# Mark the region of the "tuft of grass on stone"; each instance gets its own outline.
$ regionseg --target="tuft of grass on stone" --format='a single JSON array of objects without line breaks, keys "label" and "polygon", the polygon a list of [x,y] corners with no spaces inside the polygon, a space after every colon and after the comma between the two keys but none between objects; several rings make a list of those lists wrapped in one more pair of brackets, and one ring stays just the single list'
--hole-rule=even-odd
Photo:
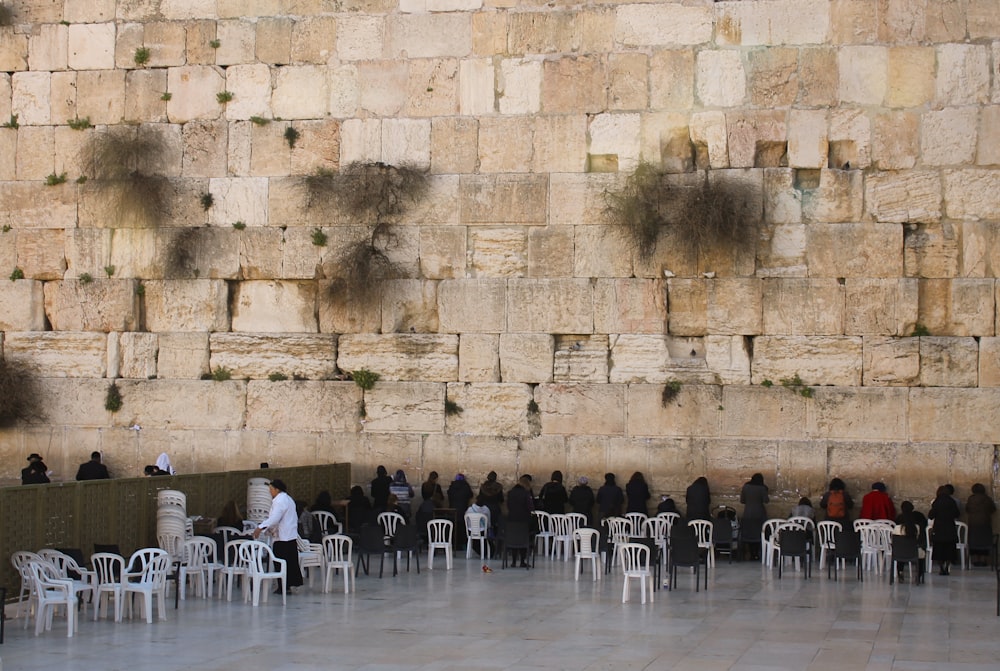
[{"label": "tuft of grass on stone", "polygon": [[54,186],[62,184],[67,181],[67,172],[62,173],[57,175],[58,174],[53,173],[47,176],[45,182],[46,186]]},{"label": "tuft of grass on stone", "polygon": [[123,400],[120,391],[115,382],[112,382],[107,390],[105,402],[105,409],[113,413],[119,412],[123,405]]},{"label": "tuft of grass on stone", "polygon": [[90,274],[85,272],[79,275],[78,279],[81,284],[85,285],[89,284],[93,282],[93,278]]},{"label": "tuft of grass on stone", "polygon": [[292,126],[288,126],[285,130],[283,136],[290,148],[295,149],[296,143],[300,137],[300,132]]},{"label": "tuft of grass on stone", "polygon": [[149,62],[151,54],[150,49],[144,46],[136,48],[133,58],[136,65],[141,67],[145,65]]},{"label": "tuft of grass on stone", "polygon": [[380,378],[379,374],[366,369],[359,369],[350,373],[351,377],[358,387],[359,387],[363,390],[369,390],[373,388],[375,384]]},{"label": "tuft of grass on stone", "polygon": [[234,95],[231,91],[225,90],[217,93],[217,101],[221,104],[225,104],[233,100]]},{"label": "tuft of grass on stone", "polygon": [[18,267],[15,267],[12,272],[10,276],[10,280],[13,281],[24,279],[24,274],[22,269]]},{"label": "tuft of grass on stone", "polygon": [[88,116],[88,117],[79,118],[67,120],[67,124],[71,129],[76,130],[85,130],[93,127]]}]

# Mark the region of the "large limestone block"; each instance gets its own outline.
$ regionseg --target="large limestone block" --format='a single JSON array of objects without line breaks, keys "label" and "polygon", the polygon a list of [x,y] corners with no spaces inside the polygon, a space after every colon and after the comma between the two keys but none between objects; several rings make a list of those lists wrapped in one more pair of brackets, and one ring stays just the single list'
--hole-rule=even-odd
[{"label": "large limestone block", "polygon": [[793,168],[822,168],[827,166],[829,142],[827,135],[827,120],[826,113],[822,110],[791,110],[788,125],[788,165]]},{"label": "large limestone block", "polygon": [[928,387],[974,387],[978,385],[979,343],[972,337],[943,337],[925,336],[919,338],[920,368],[919,386]]},{"label": "large limestone block", "polygon": [[316,312],[317,287],[314,282],[276,281],[247,281],[236,284],[232,301],[232,327],[234,331],[262,332],[266,333],[295,332],[314,333],[318,331]]},{"label": "large limestone block", "polygon": [[212,177],[226,172],[228,153],[227,145],[228,135],[228,124],[224,121],[194,121],[184,124],[182,132],[183,148],[182,170],[185,177]]},{"label": "large limestone block", "polygon": [[750,100],[755,105],[763,107],[786,107],[794,103],[798,96],[800,84],[797,71],[797,50],[788,48],[771,47],[753,50],[748,53],[748,85]]},{"label": "large limestone block", "polygon": [[941,217],[941,179],[939,173],[928,171],[906,171],[904,172],[881,172],[868,175],[865,181],[865,202],[869,215],[879,222],[933,222]]},{"label": "large limestone block", "polygon": [[527,231],[522,227],[516,228],[474,228],[468,232],[469,246],[470,268],[476,277],[520,277],[526,275],[527,265]]},{"label": "large limestone block", "polygon": [[477,146],[479,126],[478,120],[453,117],[431,119],[431,173],[436,174],[467,173],[474,171],[478,160]]},{"label": "large limestone block", "polygon": [[[58,471],[67,473],[66,479],[71,479],[75,473],[76,466],[88,452],[83,446],[87,443],[75,441],[76,433],[90,428],[105,429],[114,421],[111,415],[103,408],[108,382],[100,379],[63,378],[38,378],[38,391],[45,400],[41,410],[44,415],[44,424],[21,429],[16,451],[8,455],[17,459],[8,459],[8,463],[16,463],[19,469],[25,450],[37,451],[48,459],[56,446],[63,442],[63,452],[72,455],[65,460],[65,471]],[[54,462],[50,460],[49,465],[58,469]],[[67,439],[72,444],[65,446]]]},{"label": "large limestone block", "polygon": [[552,225],[599,225],[604,223],[605,192],[614,188],[620,180],[617,174],[586,173],[582,174],[564,173],[557,173],[550,176],[549,199],[549,220]]},{"label": "large limestone block", "polygon": [[919,153],[919,128],[920,118],[918,114],[908,111],[901,112],[887,112],[875,115],[873,121],[872,156],[875,166],[883,170],[906,169],[914,167]]},{"label": "large limestone block", "polygon": [[555,338],[548,334],[501,333],[499,337],[499,360],[501,379],[505,382],[543,383],[552,381],[553,377],[555,346]]},{"label": "large limestone block", "polygon": [[608,381],[609,353],[609,339],[607,335],[569,336],[556,337],[553,367],[553,381],[558,383],[577,382],[589,382],[600,383]]},{"label": "large limestone block", "polygon": [[1000,219],[1000,171],[992,170],[979,170],[966,169],[944,171],[944,190],[947,216],[959,219]]},{"label": "large limestone block", "polygon": [[447,399],[457,404],[463,410],[456,415],[446,416],[446,429],[447,433],[496,436],[519,436],[529,434],[528,404],[532,399],[531,387],[526,384],[494,383],[448,383],[447,388]]},{"label": "large limestone block", "polygon": [[432,117],[454,115],[458,113],[458,71],[459,67],[457,59],[431,59],[410,61],[409,76],[407,87],[407,101],[404,112],[407,116],[418,117]]},{"label": "large limestone block", "polygon": [[387,381],[376,383],[374,388],[365,392],[364,397],[366,417],[363,421],[365,432],[375,432],[396,433],[400,432],[439,433],[443,432],[445,423],[444,406],[446,388],[444,384],[429,382],[400,382]]},{"label": "large limestone block", "polygon": [[1000,337],[984,337],[980,339],[979,348],[979,356],[978,379],[980,387],[1000,387]]},{"label": "large limestone block", "polygon": [[633,171],[640,160],[641,118],[639,114],[614,113],[616,114],[599,114],[589,119],[587,132],[590,141],[587,150],[590,155],[616,156],[619,171]]},{"label": "large limestone block", "polygon": [[587,118],[581,114],[553,115],[535,117],[533,140],[532,171],[537,173],[560,172],[583,172],[587,165]]},{"label": "large limestone block", "polygon": [[137,326],[139,300],[136,294],[136,284],[134,280],[94,279],[88,282],[69,280],[45,283],[45,307],[47,316],[53,330],[60,331],[133,331]]},{"label": "large limestone block", "polygon": [[873,389],[836,387],[816,389],[808,413],[806,429],[809,436],[814,438],[839,440],[850,439],[883,440],[894,440],[906,435],[908,393],[907,389]]},{"label": "large limestone block", "polygon": [[522,171],[531,159],[534,127],[521,117],[511,118],[496,117],[498,118],[483,118],[479,124],[479,165],[483,171],[489,173]]},{"label": "large limestone block", "polygon": [[588,279],[513,279],[508,282],[507,293],[507,329],[514,332],[530,332],[580,334],[593,333],[593,286]]},{"label": "large limestone block", "polygon": [[919,323],[923,325],[934,335],[973,336],[988,336],[995,335],[995,304],[994,281],[990,279],[972,279],[932,280],[920,280],[919,291]]},{"label": "large limestone block", "polygon": [[971,389],[911,388],[909,392],[909,403],[908,416],[909,424],[908,439],[915,442],[936,441],[951,443],[971,442],[996,443],[1000,437],[997,423],[983,420],[995,416],[1000,399],[1000,389]]},{"label": "large limestone block", "polygon": [[[150,63],[160,67],[165,66],[179,66],[184,64],[186,36],[183,25],[170,21],[145,23],[143,33],[143,43],[150,48]],[[130,65],[134,64],[134,51],[129,56],[132,61]],[[119,50],[121,46],[121,35],[119,35]]]},{"label": "large limestone block", "polygon": [[24,70],[28,70],[28,36],[24,34],[18,34],[10,30],[0,31],[0,67],[5,73]]},{"label": "large limestone block", "polygon": [[806,254],[807,226],[800,223],[782,223],[765,227],[763,231],[765,239],[758,247],[757,255],[758,267],[757,273],[758,277],[804,276],[808,274],[808,268],[806,264]]},{"label": "large limestone block", "polygon": [[455,13],[406,15],[387,16],[385,27],[385,55],[390,58],[408,58],[461,57],[471,55],[472,44],[471,13]]},{"label": "large limestone block", "polygon": [[919,289],[917,280],[913,278],[887,279],[851,278],[846,280],[845,289],[845,304],[846,308],[844,330],[846,335],[876,335],[899,336],[911,334],[918,316]]},{"label": "large limestone block", "polygon": [[[16,179],[21,180],[44,180],[48,175],[53,173],[55,148],[53,128],[49,126],[40,127],[24,127],[18,131],[17,145],[19,149],[16,156],[15,165]],[[73,188],[66,184],[49,189],[62,191]]]},{"label": "large limestone block", "polygon": [[117,334],[118,340],[119,363],[118,376],[125,379],[151,379],[157,377],[158,335],[149,333],[125,332]]},{"label": "large limestone block", "polygon": [[528,230],[527,245],[527,277],[563,277],[573,275],[574,271],[575,257],[566,252],[573,248],[575,229],[571,227],[553,227],[539,228],[535,227]]},{"label": "large limestone block", "polygon": [[549,114],[594,114],[602,112],[607,108],[607,91],[605,84],[607,73],[606,63],[596,56],[582,55],[544,61],[542,68],[542,110]]},{"label": "large limestone block", "polygon": [[381,138],[381,161],[393,165],[408,165],[425,171],[430,165],[430,144],[431,126],[429,120],[421,119],[385,119],[383,123]]},{"label": "large limestone block", "polygon": [[125,100],[124,115],[126,120],[147,120],[151,122],[162,123],[167,121],[166,106],[166,101],[162,100],[163,93],[167,88],[167,71],[159,69],[153,70],[136,70],[128,71],[125,76]]},{"label": "large limestone block", "polygon": [[119,384],[124,403],[122,410],[116,415],[116,421],[121,421],[125,426],[138,425],[144,430],[162,428],[205,429],[240,429],[244,426],[246,405],[246,381],[190,381],[150,380],[146,381],[124,381]]},{"label": "large limestone block", "polygon": [[922,115],[921,134],[921,157],[924,164],[930,166],[961,165],[973,162],[977,144],[977,129],[978,109],[971,107],[950,107],[942,110],[927,111]]},{"label": "large limestone block", "polygon": [[71,69],[80,70],[106,70],[115,68],[115,61],[114,57],[116,28],[114,23],[88,23],[72,24],[67,27],[68,51],[68,64]]},{"label": "large limestone block", "polygon": [[238,232],[232,229],[205,227],[203,228],[191,228],[159,229],[155,234],[157,252],[160,269],[156,276],[172,279],[237,279],[239,265]]},{"label": "large limestone block", "polygon": [[329,86],[330,93],[329,108],[329,115],[339,118],[351,117],[357,114],[360,105],[361,87],[357,65],[349,64],[338,67],[329,68],[330,81]]},{"label": "large limestone block", "polygon": [[43,182],[11,182],[0,182],[0,200],[3,204],[3,208],[0,212],[0,222],[15,229],[28,228],[67,228],[71,229],[75,227],[77,204],[77,190],[70,185],[61,185],[61,188],[46,187]]},{"label": "large limestone block", "polygon": [[499,382],[501,378],[499,352],[500,336],[496,334],[483,334],[467,333],[461,335],[459,341],[459,382]]},{"label": "large limestone block", "polygon": [[937,69],[935,83],[935,103],[942,106],[953,105],[983,104],[989,101],[990,53],[987,45],[946,43],[937,46]]},{"label": "large limestone block", "polygon": [[710,373],[717,377],[718,381],[722,384],[750,384],[750,362],[749,339],[742,336],[732,336],[710,335],[704,338],[706,364]]},{"label": "large limestone block", "polygon": [[536,387],[534,400],[539,405],[542,434],[562,434],[624,435],[625,425],[625,385],[609,384],[543,384]]},{"label": "large limestone block", "polygon": [[649,4],[622,5],[617,7],[615,12],[614,41],[626,47],[693,45],[709,42],[712,38],[712,10],[708,7],[692,7],[672,3],[659,5]]},{"label": "large limestone block", "polygon": [[970,277],[996,277],[1000,268],[1000,225],[993,222],[965,222],[962,227],[961,241],[962,245],[962,262],[964,275]]},{"label": "large limestone block", "polygon": [[681,336],[704,336],[708,331],[708,280],[702,279],[672,278],[668,281],[668,308],[669,332],[674,335]]},{"label": "large limestone block", "polygon": [[68,61],[68,27],[58,24],[42,24],[28,39],[28,59],[31,70],[39,71],[53,71],[66,69]]},{"label": "large limestone block", "polygon": [[541,225],[546,222],[548,188],[546,176],[541,175],[462,175],[459,182],[460,222],[467,224]]},{"label": "large limestone block", "polygon": [[43,287],[45,283],[33,280],[20,280],[13,282],[9,282],[0,293],[0,331],[4,332],[25,331],[44,331],[46,318],[44,292]]},{"label": "large limestone block", "polygon": [[[264,126],[251,125],[250,134],[250,174],[254,176],[289,176],[291,151],[283,137],[288,128],[296,128],[290,123],[282,122],[280,123],[270,123]],[[297,201],[284,202],[284,200],[272,197],[269,206],[273,212],[276,200],[289,208]],[[290,184],[293,180],[289,180],[283,183]]]},{"label": "large limestone block", "polygon": [[655,51],[651,57],[649,68],[649,86],[650,106],[656,109],[681,110],[690,110],[694,101],[694,53],[687,49],[661,49]]},{"label": "large limestone block", "polygon": [[976,165],[993,165],[1000,164],[1000,106],[994,105],[980,109],[980,116]]},{"label": "large limestone block", "polygon": [[920,375],[919,338],[893,338],[873,336],[865,336],[863,346],[863,382],[865,386],[916,386]]},{"label": "large limestone block", "polygon": [[66,270],[67,264],[65,256],[65,236],[62,231],[54,229],[27,229],[18,232],[15,245],[19,266],[26,278],[40,280],[56,280],[62,278]]},{"label": "large limestone block", "polygon": [[158,333],[159,347],[157,362],[157,376],[162,379],[199,379],[210,370],[210,363],[209,332],[162,332]]},{"label": "large limestone block", "polygon": [[817,188],[804,190],[802,196],[802,213],[805,221],[822,222],[851,222],[860,220],[863,209],[863,177],[860,170],[829,170],[825,169],[820,171],[820,180]]},{"label": "large limestone block", "polygon": [[275,116],[288,119],[299,119],[322,118],[326,116],[330,97],[328,72],[324,67],[310,65],[294,66],[290,65],[278,68],[275,77],[275,83],[271,101],[271,107]]},{"label": "large limestone block", "polygon": [[459,107],[461,115],[472,115],[493,114],[496,110],[495,75],[493,63],[487,59],[463,59],[459,65]]},{"label": "large limestone block", "polygon": [[752,383],[759,384],[766,380],[776,383],[784,379],[790,379],[797,375],[807,385],[859,386],[861,382],[862,364],[862,337],[758,336],[754,341],[754,356],[752,366]]},{"label": "large limestone block", "polygon": [[189,65],[214,65],[216,61],[215,49],[211,45],[217,34],[217,22],[213,20],[196,20],[185,23],[186,43],[186,60]]},{"label": "large limestone block", "polygon": [[509,35],[506,51],[517,54],[545,54],[577,52],[604,52],[612,50],[612,32],[615,18],[612,13],[602,8],[594,8],[593,11],[526,12],[510,13],[507,31]]},{"label": "large limestone block", "polygon": [[541,102],[542,62],[537,60],[515,59],[505,59],[500,64],[498,84],[499,92],[499,110],[501,114],[534,114],[540,112]]},{"label": "large limestone block", "polygon": [[149,280],[144,282],[144,296],[146,315],[146,326],[151,332],[170,331],[228,331],[230,324],[228,308],[228,291],[226,282],[219,280]]},{"label": "large limestone block", "polygon": [[717,437],[720,433],[722,422],[722,388],[714,385],[684,385],[674,399],[664,405],[662,400],[663,386],[658,384],[630,384],[628,388],[627,421],[627,436],[703,437]]},{"label": "large limestone block", "polygon": [[722,435],[747,438],[756,437],[775,439],[794,439],[806,437],[806,410],[807,400],[793,391],[777,386],[770,388],[755,386],[740,386],[731,385],[723,387],[722,404],[725,410],[722,414]]},{"label": "large limestone block", "polygon": [[171,123],[183,123],[196,119],[215,119],[219,117],[224,108],[216,99],[216,95],[225,89],[225,79],[218,68],[205,65],[190,65],[168,69],[168,92],[172,95],[167,103],[167,111]]},{"label": "large limestone block", "polygon": [[[750,168],[761,165],[768,167],[775,167],[780,164],[780,151],[785,149],[787,136],[786,113],[777,110],[745,111],[741,110],[726,114],[727,129],[728,161],[729,167]],[[776,147],[780,150],[771,155],[766,149]],[[709,158],[711,163],[711,147],[709,147]]]},{"label": "large limestone block", "polygon": [[842,102],[866,105],[881,105],[885,99],[888,86],[888,48],[881,46],[846,46],[841,48],[838,54],[838,67],[840,76],[839,89],[839,96]]},{"label": "large limestone block", "polygon": [[[10,128],[0,128],[0,151],[4,157],[16,157],[17,151],[17,146],[19,134],[18,130]],[[7,160],[0,163],[0,181],[6,182],[16,180],[16,161]],[[4,112],[2,103],[0,103],[0,118],[9,118],[9,103],[7,106],[6,115],[2,116]],[[4,95],[2,83],[2,78],[0,78],[0,96]],[[9,102],[9,88],[8,86],[7,99]]]},{"label": "large limestone block", "polygon": [[764,286],[761,280],[756,278],[724,278],[711,280],[707,285],[707,327],[709,333],[721,335],[753,335],[761,333],[762,319],[762,294]]},{"label": "large limestone block", "polygon": [[779,335],[839,335],[844,332],[845,298],[845,289],[835,278],[819,279],[791,278],[771,278],[764,281],[763,296],[763,333]]},{"label": "large limestone block", "polygon": [[336,373],[336,337],[331,335],[253,334],[224,333],[213,333],[210,337],[211,358],[210,363],[213,370],[220,367],[230,369],[236,379],[266,379],[273,373],[283,374],[288,378],[315,380],[331,379]]},{"label": "large limestone block", "polygon": [[424,280],[388,280],[383,283],[382,312],[382,333],[420,332],[427,333],[438,333],[437,296],[437,282]]},{"label": "large limestone block", "polygon": [[260,17],[256,23],[255,52],[256,60],[263,64],[287,64],[291,62],[291,38],[294,21],[291,17]]},{"label": "large limestone block", "polygon": [[595,331],[599,333],[638,333],[661,334],[665,332],[667,322],[666,281],[634,278],[600,279],[596,282],[594,296]]},{"label": "large limestone block", "polygon": [[420,266],[421,276],[430,279],[456,279],[465,276],[467,240],[466,229],[462,227],[442,226],[425,226],[420,228]]},{"label": "large limestone block", "polygon": [[338,341],[337,364],[341,371],[370,370],[378,374],[382,380],[395,381],[423,381],[446,382],[458,380],[458,335],[417,334],[352,334],[341,336]]},{"label": "large limestone block", "polygon": [[50,109],[51,73],[45,72],[14,72],[11,76],[11,100],[10,104],[11,114],[17,116],[20,125],[45,125],[51,123],[50,116]]},{"label": "large limestone block", "polygon": [[272,93],[270,68],[262,63],[253,64],[237,65],[228,68],[226,72],[226,89],[234,94],[233,100],[226,104],[225,112],[227,119],[248,119],[252,116],[259,116],[269,118],[273,115],[271,108]]},{"label": "large limestone block", "polygon": [[210,180],[208,192],[213,195],[214,203],[209,214],[212,223],[221,226],[228,226],[237,221],[242,221],[248,226],[267,226],[269,180],[262,177],[243,177],[241,178],[214,178]]},{"label": "large limestone block", "polygon": [[341,15],[337,17],[339,28],[336,41],[337,56],[343,61],[375,60],[381,57],[384,47],[384,37],[385,17],[363,14],[361,15]]},{"label": "large limestone block", "polygon": [[698,52],[696,59],[695,85],[698,98],[702,105],[709,107],[733,107],[742,104],[745,99],[747,85],[746,72],[739,52],[732,50],[720,51],[707,50]]},{"label": "large limestone block", "polygon": [[308,381],[270,382],[266,381],[252,381],[247,384],[247,406],[246,425],[247,429],[282,430],[291,427],[301,431],[326,431],[342,433],[356,433],[358,426],[358,408],[364,392],[352,382]]},{"label": "large limestone block", "polygon": [[224,20],[218,22],[216,28],[216,37],[219,43],[219,47],[215,49],[215,64],[222,66],[226,66],[254,62],[256,47],[255,43],[256,33],[256,28],[253,23],[243,20]]},{"label": "large limestone block", "polygon": [[474,332],[500,332],[506,329],[506,282],[501,279],[460,279],[441,281],[438,286],[438,307],[439,331],[443,333]]},{"label": "large limestone block", "polygon": [[69,175],[85,173],[83,156],[83,149],[88,139],[87,135],[74,130],[68,127],[54,127],[53,132],[55,151],[55,173],[60,174],[65,172]]},{"label": "large limestone block", "polygon": [[927,277],[932,278],[953,277],[958,274],[962,248],[961,229],[946,221],[940,223],[924,225],[911,224],[904,228],[904,274],[909,277]]},{"label": "large limestone block", "polygon": [[3,342],[4,358],[24,365],[26,370],[39,377],[72,377],[95,378],[104,377],[107,365],[108,335],[101,333],[63,331],[59,332],[20,332],[6,331]]},{"label": "large limestone block", "polygon": [[807,227],[807,260],[810,277],[897,277],[903,273],[903,228],[896,224],[872,223],[868,224],[849,223],[813,225]]},{"label": "large limestone block", "polygon": [[871,165],[872,123],[870,117],[861,109],[846,107],[831,109],[830,118],[829,138],[831,145],[830,162],[832,166],[848,169],[848,162],[852,168],[866,168]]},{"label": "large limestone block", "polygon": [[935,71],[935,51],[932,47],[916,46],[891,47],[888,56],[888,74],[889,82],[885,102],[887,106],[894,108],[920,107],[933,99],[935,81],[929,74]]},{"label": "large limestone block", "polygon": [[828,40],[831,28],[831,9],[828,0],[778,0],[764,4],[728,3],[720,8],[718,21],[719,38],[721,43],[749,45],[822,44]]},{"label": "large limestone block", "polygon": [[572,248],[574,259],[574,276],[592,278],[624,278],[632,275],[631,243],[613,228],[606,226],[576,226],[574,244]]},{"label": "large limestone block", "polygon": [[336,59],[337,50],[335,38],[338,34],[338,27],[336,18],[332,16],[307,17],[294,23],[291,35],[291,61],[297,63],[303,63],[326,64]]},{"label": "large limestone block", "polygon": [[610,361],[609,380],[613,383],[663,383],[673,381],[697,383],[710,383],[715,381],[706,364],[703,342],[701,338],[685,338],[669,336],[623,334],[610,337]]}]

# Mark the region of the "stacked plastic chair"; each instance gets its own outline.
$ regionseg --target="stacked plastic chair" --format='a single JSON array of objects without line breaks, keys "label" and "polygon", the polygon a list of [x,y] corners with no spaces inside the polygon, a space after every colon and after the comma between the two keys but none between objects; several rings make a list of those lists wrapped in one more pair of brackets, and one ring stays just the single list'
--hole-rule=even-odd
[{"label": "stacked plastic chair", "polygon": [[157,517],[157,536],[158,546],[169,553],[174,561],[182,560],[184,541],[193,536],[193,529],[191,523],[186,514],[186,495],[182,492],[174,490],[162,490],[157,493],[158,504]]},{"label": "stacked plastic chair", "polygon": [[271,498],[269,488],[269,479],[257,477],[255,478],[249,478],[247,482],[247,503],[246,522],[258,523],[266,519],[270,512],[272,499]]}]

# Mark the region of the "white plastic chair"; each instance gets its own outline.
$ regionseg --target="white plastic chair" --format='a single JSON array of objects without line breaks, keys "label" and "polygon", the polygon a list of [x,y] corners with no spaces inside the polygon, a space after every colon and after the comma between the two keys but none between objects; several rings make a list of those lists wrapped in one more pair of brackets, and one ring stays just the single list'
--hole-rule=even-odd
[{"label": "white plastic chair", "polygon": [[352,556],[353,540],[348,536],[341,534],[325,535],[323,541],[326,569],[323,591],[327,594],[330,590],[330,585],[335,571],[340,571],[344,578],[344,593],[348,594],[355,578],[352,569],[353,560]]},{"label": "white plastic chair", "polygon": [[382,527],[386,539],[389,540],[394,537],[399,526],[403,525],[407,522],[401,514],[393,512],[383,512],[378,514],[377,519],[378,524]]},{"label": "white plastic chair", "polygon": [[574,572],[575,580],[579,580],[583,561],[591,561],[593,581],[599,580],[602,572],[600,568],[601,561],[599,551],[599,531],[588,528],[579,528],[573,531],[574,542],[575,568]]},{"label": "white plastic chair", "polygon": [[627,512],[624,517],[629,521],[631,528],[630,535],[636,537],[642,537],[645,526],[645,522],[648,517],[647,514],[639,512]]},{"label": "white plastic chair", "polygon": [[239,546],[249,541],[247,538],[236,538],[227,542],[224,546],[222,566],[219,570],[220,575],[219,596],[223,594],[222,583],[225,579],[225,592],[227,601],[232,601],[233,582],[240,579],[242,588],[246,590],[245,582],[247,573],[247,568],[240,558]]},{"label": "white plastic chair", "polygon": [[550,514],[551,531],[553,532],[552,541],[551,557],[555,559],[558,555],[562,554],[564,561],[568,561],[573,551],[574,541],[572,522],[566,514]]},{"label": "white plastic chair", "polygon": [[871,525],[875,522],[872,520],[863,518],[859,518],[854,520],[852,524],[855,532],[859,532],[863,527]]},{"label": "white plastic chair", "polygon": [[488,527],[486,515],[481,513],[468,512],[464,515],[468,541],[466,550],[466,559],[470,558],[473,550],[473,543],[477,541],[480,545],[480,555],[487,561],[490,557],[490,547],[488,541]]},{"label": "white plastic chair", "polygon": [[643,531],[643,535],[652,539],[659,549],[661,560],[661,565],[665,567],[667,555],[668,541],[669,535],[668,520],[660,516],[648,518],[645,522]]},{"label": "white plastic chair", "polygon": [[124,591],[123,576],[126,568],[124,557],[113,553],[96,553],[91,555],[91,564],[94,568],[96,579],[94,586],[94,621],[99,619],[102,602],[107,603],[106,596],[114,600],[114,622],[121,622]]},{"label": "white plastic chair", "polygon": [[822,521],[817,524],[818,540],[820,552],[819,557],[819,569],[822,570],[825,566],[826,558],[828,553],[832,553],[835,549],[835,539],[838,532],[842,531],[843,527],[839,521]]},{"label": "white plastic chair", "polygon": [[892,530],[883,525],[875,524],[862,525],[860,532],[862,564],[865,569],[874,569],[877,574],[881,574],[883,568],[886,564],[886,558],[890,550]]},{"label": "white plastic chair", "polygon": [[613,564],[616,564],[619,556],[618,548],[629,541],[629,537],[631,534],[631,524],[625,517],[608,517],[602,521],[608,528],[608,541],[614,545],[615,550],[611,558]]},{"label": "white plastic chair", "polygon": [[443,519],[434,519],[429,521],[427,525],[428,537],[428,568],[433,570],[433,561],[436,550],[443,550],[445,554],[446,564],[446,569],[451,571],[453,562],[452,538],[454,525],[451,520]]},{"label": "white plastic chair", "polygon": [[536,551],[539,543],[542,545],[543,556],[548,556],[550,549],[550,545],[555,535],[551,523],[551,515],[545,511],[533,510],[532,515],[536,521],[538,531],[535,536]]},{"label": "white plastic chair", "polygon": [[186,599],[187,584],[188,578],[195,578],[194,594],[206,598],[211,596],[211,586],[214,579],[214,571],[222,567],[214,559],[215,541],[204,537],[199,537],[184,541],[183,547],[183,560],[180,566],[177,587],[180,591],[179,595],[181,600]]},{"label": "white plastic chair", "polygon": [[72,580],[58,577],[57,569],[46,561],[28,560],[26,567],[32,581],[32,589],[36,606],[36,616],[35,635],[38,636],[43,630],[51,630],[55,609],[59,606],[65,606],[68,630],[67,637],[72,637],[76,629],[76,613],[77,599]]},{"label": "white plastic chair", "polygon": [[[123,573],[123,590],[126,597],[132,594],[142,594],[144,601],[144,610],[147,623],[152,623],[153,601],[156,597],[159,616],[159,620],[166,620],[166,583],[171,565],[171,557],[166,551],[158,548],[143,548],[134,552],[128,562],[128,567],[138,567],[138,571]],[[125,598],[125,602],[131,618],[132,610],[131,599]]]},{"label": "white plastic chair", "polygon": [[300,569],[300,574],[305,575],[308,571],[309,579],[309,585],[312,586],[315,573],[309,569],[314,568],[318,568],[321,575],[325,567],[324,563],[323,546],[317,543],[312,543],[300,537],[296,539],[298,552],[298,558]]},{"label": "white plastic chair", "polygon": [[[33,576],[27,566],[29,561],[44,561],[37,553],[29,551],[16,551],[11,556],[11,561],[12,565],[19,575],[21,579],[21,584],[17,604],[16,618],[22,617],[22,607],[30,614],[34,603],[34,598],[32,587],[34,583]],[[27,616],[24,621],[27,629]]]},{"label": "white plastic chair", "polygon": [[639,580],[641,595],[641,603],[646,604],[646,587],[648,582],[650,603],[654,600],[654,590],[652,573],[650,565],[650,551],[648,546],[637,543],[625,543],[617,548],[622,564],[624,576],[622,599],[623,604],[628,601],[630,589],[630,580],[635,579]]},{"label": "white plastic chair", "polygon": [[709,520],[695,519],[689,521],[688,525],[694,529],[699,548],[705,549],[707,553],[706,558],[706,568],[715,567],[714,550],[714,524]]},{"label": "white plastic chair", "polygon": [[[95,576],[93,571],[83,568],[70,556],[60,551],[49,548],[39,550],[38,555],[46,562],[53,566],[56,570],[55,577],[71,581],[73,591],[82,607],[85,615],[88,601],[85,597],[93,598]],[[75,572],[81,578],[73,578],[69,572]]]},{"label": "white plastic chair", "polygon": [[765,521],[761,528],[761,563],[765,564],[769,568],[773,566],[773,561],[775,557],[779,552],[778,537],[777,530],[787,521],[780,518],[773,518]]},{"label": "white plastic chair", "polygon": [[343,528],[340,522],[338,521],[333,513],[326,511],[313,511],[311,514],[319,524],[321,536],[343,533]]},{"label": "white plastic chair", "polygon": [[170,533],[168,534],[157,534],[157,544],[159,548],[167,552],[173,562],[184,562],[184,547],[185,539],[183,534]]},{"label": "white plastic chair", "polygon": [[215,527],[215,533],[221,535],[223,547],[232,540],[240,538],[252,538],[252,532],[247,532],[243,530],[228,526]]},{"label": "white plastic chair", "polygon": [[666,534],[669,539],[673,525],[680,519],[680,514],[675,512],[664,512],[662,513],[658,513],[657,517],[667,520],[667,530]]},{"label": "white plastic chair", "polygon": [[250,590],[244,592],[244,601],[249,600],[252,591],[253,607],[259,606],[262,592],[265,603],[269,595],[266,588],[272,580],[280,580],[283,605],[287,605],[287,562],[274,556],[272,549],[264,543],[255,540],[242,543],[239,548],[241,560],[246,566],[248,580],[250,584]]},{"label": "white plastic chair", "polygon": [[961,521],[955,521],[957,535],[956,550],[958,552],[960,561],[959,562],[960,567],[964,569],[971,569],[971,561],[968,546],[968,524]]}]

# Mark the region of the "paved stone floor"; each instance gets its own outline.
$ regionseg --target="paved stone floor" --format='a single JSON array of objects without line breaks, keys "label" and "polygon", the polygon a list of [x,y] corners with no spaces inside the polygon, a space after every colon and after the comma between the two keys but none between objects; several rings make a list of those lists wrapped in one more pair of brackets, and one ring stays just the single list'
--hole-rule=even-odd
[{"label": "paved stone floor", "polygon": [[456,557],[453,571],[445,571],[440,556],[433,571],[403,573],[396,578],[359,575],[356,592],[323,594],[319,584],[290,597],[285,608],[277,597],[255,609],[235,597],[233,602],[187,598],[175,612],[171,599],[166,621],[131,620],[120,624],[83,618],[76,636],[68,640],[63,618],[38,638],[18,620],[7,620],[6,642],[0,649],[5,671],[94,669],[356,669],[367,671],[398,669],[469,670],[478,669],[570,669],[689,669],[916,670],[947,669],[995,671],[1000,667],[1000,619],[995,614],[995,575],[986,569],[953,572],[950,577],[928,576],[925,586],[889,585],[887,578],[870,575],[859,585],[851,571],[835,582],[818,572],[808,581],[789,567],[782,580],[756,563],[720,563],[710,576],[708,590],[695,593],[691,574],[679,576],[677,591],[656,591],[654,603],[640,604],[636,590],[630,603],[621,604],[622,579],[613,574],[593,583],[588,576],[574,582],[572,562],[540,560],[534,570],[509,569],[483,574],[480,561]]}]

